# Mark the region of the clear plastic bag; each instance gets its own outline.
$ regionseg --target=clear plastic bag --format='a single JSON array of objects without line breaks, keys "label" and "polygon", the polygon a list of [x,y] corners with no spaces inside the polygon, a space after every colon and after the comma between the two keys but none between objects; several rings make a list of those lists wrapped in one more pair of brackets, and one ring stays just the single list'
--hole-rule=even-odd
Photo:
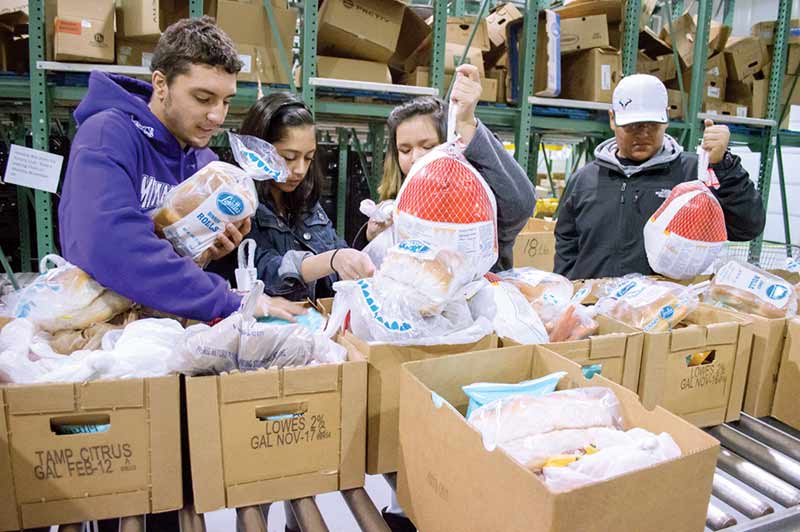
[{"label": "clear plastic bag", "polygon": [[618,401],[611,389],[598,387],[589,387],[559,391],[540,396],[517,395],[491,402],[477,409],[467,419],[482,435],[486,449],[491,450],[508,442],[518,439],[559,430],[599,427],[620,428],[624,425]]},{"label": "clear plastic bag", "polygon": [[288,167],[272,145],[255,137],[241,136],[230,133],[231,150],[240,168],[222,161],[214,161],[198,171],[166,194],[162,205],[150,212],[157,234],[169,240],[180,255],[191,257],[200,264],[208,263],[210,255],[209,249],[219,234],[225,231],[226,223],[238,224],[255,213],[258,203],[258,198],[253,181],[273,180],[284,183],[289,175]]},{"label": "clear plastic bag", "polygon": [[556,372],[546,376],[514,384],[502,383],[474,383],[470,385],[463,386],[462,389],[469,399],[469,403],[466,417],[469,419],[473,411],[491,402],[517,395],[528,395],[537,396],[554,392],[559,381],[565,376],[567,372]]},{"label": "clear plastic bag", "polygon": [[595,334],[599,328],[598,322],[594,320],[594,315],[593,311],[577,303],[571,303],[564,310],[554,321],[544,324],[551,342],[557,342],[581,340],[589,337]]},{"label": "clear plastic bag", "polygon": [[599,300],[595,307],[597,313],[607,315],[631,326],[649,332],[669,331],[699,305],[699,294],[706,284],[693,285],[688,287],[669,282],[654,281],[637,274],[633,274],[619,279],[615,284],[609,287],[609,294]]},{"label": "clear plastic bag", "polygon": [[[371,259],[376,268],[380,267],[390,248],[396,244],[394,232],[391,228],[387,228],[374,238],[363,250]],[[395,203],[395,200],[386,200],[376,205],[372,200],[366,199],[361,202],[360,207],[360,212],[369,218],[370,222],[374,221],[382,223],[387,223],[391,221]]]},{"label": "clear plastic bag", "polygon": [[793,285],[780,277],[763,270],[743,261],[732,260],[720,266],[711,281],[707,296],[711,302],[745,313],[758,315],[767,318],[779,318],[797,315],[798,295]]},{"label": "clear plastic bag", "polygon": [[[13,306],[12,317],[17,318],[28,318],[38,327],[46,331],[53,332],[68,329],[84,329],[98,323],[103,323],[133,306],[131,301],[103,287],[82,270],[56,255],[46,255],[40,262],[40,275],[30,284],[21,290],[9,296],[9,306]],[[51,261],[56,267],[48,270],[47,266]]]},{"label": "clear plastic bag", "polygon": [[509,339],[524,345],[548,343],[549,339],[548,333],[538,314],[516,286],[510,283],[502,281],[489,282],[487,287],[482,290],[490,290],[494,305],[493,323],[496,334],[500,337]]},{"label": "clear plastic bag", "polygon": [[515,285],[528,300],[539,315],[543,322],[548,323],[557,319],[565,310],[570,303],[574,293],[574,286],[567,278],[557,274],[536,269],[532,267],[521,267],[497,273],[501,279]]},{"label": "clear plastic bag", "polygon": [[491,269],[498,257],[497,210],[494,194],[483,178],[465,158],[456,140],[438,147],[427,154],[413,165],[402,185],[396,200],[393,226],[396,241],[411,240],[422,240],[438,248],[456,250],[464,256],[466,264],[465,270],[470,279],[478,279]]},{"label": "clear plastic bag", "polygon": [[644,226],[644,242],[649,264],[654,271],[673,279],[690,279],[702,274],[712,265],[722,250],[727,239],[727,235],[724,213],[718,201],[701,178],[706,177],[708,170],[708,152],[699,146],[698,151],[698,180],[682,183],[674,187],[669,196]]}]

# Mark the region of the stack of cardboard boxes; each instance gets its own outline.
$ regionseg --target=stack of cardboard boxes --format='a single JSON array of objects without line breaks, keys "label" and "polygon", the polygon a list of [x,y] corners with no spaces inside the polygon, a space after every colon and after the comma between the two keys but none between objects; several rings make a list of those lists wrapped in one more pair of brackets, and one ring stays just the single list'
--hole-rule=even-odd
[{"label": "stack of cardboard boxes", "polygon": [[26,0],[1,0],[0,5],[0,71],[22,73],[27,71],[29,58],[28,51],[28,8]]}]

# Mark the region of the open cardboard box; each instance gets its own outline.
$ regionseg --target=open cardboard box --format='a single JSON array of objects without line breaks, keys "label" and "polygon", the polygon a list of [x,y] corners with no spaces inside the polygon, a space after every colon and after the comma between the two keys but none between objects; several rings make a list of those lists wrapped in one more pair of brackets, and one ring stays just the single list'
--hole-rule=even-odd
[{"label": "open cardboard box", "polygon": [[187,414],[194,503],[197,512],[204,512],[298,498],[364,486],[367,368],[363,355],[354,350],[351,344],[344,344],[348,349],[348,361],[344,363],[235,373],[186,379]]},{"label": "open cardboard box", "polygon": [[[586,339],[573,341],[545,344],[547,348],[569,359],[583,367],[597,364],[601,365],[600,375],[635,392],[638,388],[643,342],[643,332],[607,316],[599,315],[595,318],[598,323],[599,328],[596,334]],[[522,345],[508,338],[500,338],[501,347],[517,346]]]},{"label": "open cardboard box", "polygon": [[516,238],[513,249],[514,266],[519,268],[528,266],[552,273],[554,268],[555,248],[555,222],[535,218],[531,218]]},{"label": "open cardboard box", "polygon": [[[702,304],[697,309],[691,312],[678,328],[666,332],[645,333],[638,393],[646,406],[660,405],[698,426],[710,426],[737,420],[741,412],[753,336],[753,323],[747,316]],[[689,365],[689,357],[696,354],[711,352],[702,365]]]},{"label": "open cardboard box", "polygon": [[800,430],[800,411],[797,407],[797,393],[800,388],[800,318],[794,318],[787,321],[787,333],[780,362],[771,415],[795,429]]},{"label": "open cardboard box", "polygon": [[[180,416],[180,388],[179,375],[155,378],[30,385],[7,385],[0,388],[0,530],[5,531],[177,510],[183,506]],[[82,426],[95,426],[96,432],[79,432]]]},{"label": "open cardboard box", "polygon": [[[715,439],[662,408],[645,409],[634,393],[599,376],[587,381],[578,365],[542,346],[520,346],[410,363],[403,365],[400,396],[400,466],[398,496],[405,511],[419,529],[428,532],[479,532],[491,531],[516,532],[639,531],[662,530],[695,532],[704,528],[719,444]],[[640,427],[655,433],[668,432],[684,453],[679,458],[564,493],[552,493],[542,481],[500,449],[487,452],[480,433],[463,418],[468,402],[461,387],[476,382],[517,382],[546,375],[556,371],[566,371],[569,375],[560,381],[560,388],[599,386],[611,388],[620,402],[626,428]]]}]

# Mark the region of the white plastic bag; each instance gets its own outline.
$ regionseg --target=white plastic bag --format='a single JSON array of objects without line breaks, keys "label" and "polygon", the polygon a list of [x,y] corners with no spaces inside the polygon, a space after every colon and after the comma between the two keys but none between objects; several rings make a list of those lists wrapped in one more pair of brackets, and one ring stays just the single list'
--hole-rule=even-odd
[{"label": "white plastic bag", "polygon": [[[396,244],[394,232],[391,228],[387,228],[378,235],[368,244],[364,247],[363,252],[369,256],[376,268],[380,267],[389,249]],[[391,221],[395,202],[394,200],[385,200],[376,205],[372,200],[366,199],[360,203],[360,212],[368,217],[370,221],[374,221],[382,223],[387,223]]]},{"label": "white plastic bag", "polygon": [[539,316],[528,301],[516,286],[510,283],[502,281],[489,282],[485,290],[490,291],[494,300],[495,308],[493,323],[496,334],[500,337],[509,339],[524,345],[548,343],[549,337],[546,328]]},{"label": "white plastic bag", "polygon": [[497,260],[498,255],[497,224],[497,209],[494,194],[483,178],[464,157],[456,141],[438,147],[425,155],[413,165],[402,185],[396,201],[393,225],[396,241],[411,240],[422,240],[436,247],[458,251],[466,258],[468,276],[472,279],[477,279],[490,270]]},{"label": "white plastic bag", "polygon": [[532,267],[522,267],[496,273],[499,278],[516,286],[527,299],[539,315],[542,321],[546,323],[552,322],[562,314],[571,301],[574,291],[574,286],[567,278],[557,274],[536,269]]},{"label": "white plastic bag", "polygon": [[[102,323],[131,307],[131,301],[103,287],[82,270],[56,255],[47,255],[40,260],[40,275],[30,284],[12,296],[14,303],[13,318],[28,318],[40,328],[46,331],[53,332],[66,329],[84,329],[96,323]],[[47,266],[51,261],[56,267],[48,270]]]},{"label": "white plastic bag", "polygon": [[718,201],[710,191],[704,179],[708,174],[708,152],[699,146],[698,151],[698,180],[682,183],[674,187],[669,196],[644,226],[644,242],[649,264],[654,271],[673,279],[690,279],[705,272],[714,262],[724,247],[727,237],[724,214]]},{"label": "white plastic bag", "polygon": [[713,303],[728,307],[744,313],[754,314],[767,318],[780,318],[796,315],[798,307],[798,297],[792,284],[777,276],[743,261],[731,260],[721,266],[711,280],[708,297]]}]

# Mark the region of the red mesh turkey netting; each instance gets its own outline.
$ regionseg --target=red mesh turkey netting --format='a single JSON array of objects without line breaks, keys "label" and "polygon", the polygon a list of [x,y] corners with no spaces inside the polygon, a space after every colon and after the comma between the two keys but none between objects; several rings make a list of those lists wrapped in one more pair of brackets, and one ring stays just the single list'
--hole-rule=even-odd
[{"label": "red mesh turkey netting", "polygon": [[690,181],[676,186],[662,205],[653,216],[654,221],[660,217],[671,203],[685,194],[699,192],[678,210],[666,226],[665,232],[672,233],[692,241],[705,242],[723,242],[727,240],[727,234],[725,225],[724,214],[717,200],[703,183],[698,181]]}]

